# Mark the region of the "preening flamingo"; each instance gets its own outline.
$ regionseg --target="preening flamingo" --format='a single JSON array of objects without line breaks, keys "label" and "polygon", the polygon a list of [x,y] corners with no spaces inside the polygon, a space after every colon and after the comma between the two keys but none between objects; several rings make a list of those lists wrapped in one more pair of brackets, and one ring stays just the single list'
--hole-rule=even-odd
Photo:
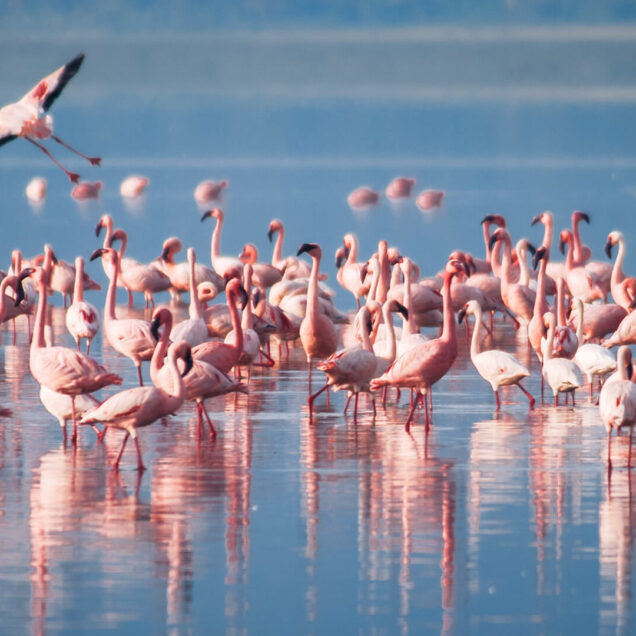
[{"label": "preening flamingo", "polygon": [[[84,414],[80,421],[81,425],[101,423],[106,427],[120,428],[126,432],[118,455],[113,465],[114,470],[118,468],[128,437],[132,437],[136,446],[139,472],[145,469],[138,440],[137,429],[147,426],[164,417],[176,412],[182,406],[185,396],[185,390],[182,377],[177,367],[178,343],[174,343],[169,347],[166,363],[171,374],[174,390],[168,391],[152,386],[126,389],[109,397],[97,407]],[[187,374],[192,365],[192,359],[188,345],[183,355],[186,365],[183,375]]]},{"label": "preening flamingo", "polygon": [[605,383],[600,391],[599,402],[599,412],[606,429],[608,437],[608,451],[607,458],[608,470],[612,470],[611,453],[611,433],[614,428],[618,435],[621,429],[626,426],[630,428],[629,441],[628,469],[631,465],[631,449],[634,423],[636,423],[636,386],[632,380],[633,372],[631,350],[626,346],[620,346],[617,355],[617,364],[619,377],[615,381]]},{"label": "preening flamingo", "polygon": [[533,397],[521,384],[521,380],[530,375],[529,370],[513,356],[507,352],[499,350],[480,351],[482,330],[483,315],[482,308],[476,300],[470,300],[458,314],[458,319],[460,323],[468,313],[475,316],[475,324],[471,341],[470,355],[474,366],[478,372],[492,387],[495,397],[497,411],[501,406],[499,395],[499,387],[504,386],[517,385],[522,392],[528,397],[531,410],[534,406],[535,401]]},{"label": "preening flamingo", "polygon": [[92,340],[98,331],[100,323],[98,312],[94,305],[84,300],[84,257],[78,256],[75,260],[75,279],[73,301],[66,312],[65,321],[67,329],[74,339],[79,351],[82,338],[87,341],[87,346],[86,353],[89,354]]},{"label": "preening flamingo", "polygon": [[48,149],[37,140],[51,138],[58,143],[87,160],[93,165],[100,165],[101,159],[97,157],[89,157],[81,153],[53,134],[53,118],[47,112],[68,83],[79,70],[84,58],[84,54],[79,54],[69,62],[44,78],[33,88],[17,102],[6,105],[0,109],[0,146],[18,137],[22,137],[39,148],[60,168],[65,172],[71,181],[77,183],[80,175],[68,171],[55,159]]}]

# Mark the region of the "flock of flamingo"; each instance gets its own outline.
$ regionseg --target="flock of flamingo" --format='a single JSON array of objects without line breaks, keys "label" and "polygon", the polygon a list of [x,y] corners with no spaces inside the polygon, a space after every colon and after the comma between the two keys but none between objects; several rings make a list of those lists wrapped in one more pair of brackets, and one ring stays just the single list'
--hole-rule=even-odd
[{"label": "flock of flamingo", "polygon": [[[302,243],[295,256],[283,256],[284,224],[274,219],[267,230],[270,241],[277,234],[271,264],[259,261],[256,246],[247,243],[239,257],[223,256],[220,245],[224,214],[219,207],[205,211],[200,220],[215,219],[211,242],[211,268],[198,263],[194,249],[187,248],[187,263],[174,261],[183,244],[177,236],[165,240],[160,258],[147,265],[125,256],[128,235],[105,214],[96,226],[97,236],[104,230],[104,243],[89,259],[100,259],[109,281],[102,319],[104,339],[120,354],[131,359],[138,372],[139,387],[126,388],[100,402],[91,395],[104,387],[121,384],[123,379],[90,356],[90,345],[100,326],[99,311],[84,299],[84,289],[100,288],[84,271],[84,259],[78,255],[74,265],[57,260],[51,246],[29,262],[15,249],[11,269],[0,285],[0,312],[3,322],[36,312],[30,348],[30,371],[41,386],[41,402],[62,423],[73,420],[72,444],[77,442],[78,425],[91,425],[102,439],[110,427],[124,430],[124,438],[114,465],[117,469],[129,436],[135,442],[139,471],[144,469],[137,430],[176,412],[186,400],[196,402],[199,428],[205,418],[212,437],[217,433],[204,405],[206,398],[248,390],[239,368],[255,365],[275,365],[269,346],[272,337],[289,352],[289,343],[300,339],[307,359],[310,415],[318,395],[330,389],[348,391],[345,414],[353,397],[356,419],[360,392],[370,394],[375,414],[374,392],[381,391],[384,406],[390,389],[411,391],[411,407],[404,426],[408,432],[418,407],[424,408],[426,432],[432,423],[432,387],[450,370],[457,356],[456,322],[475,317],[470,353],[476,371],[492,386],[497,410],[501,407],[499,388],[516,384],[534,408],[535,398],[520,384],[530,371],[507,351],[481,349],[483,331],[493,335],[495,313],[510,317],[527,338],[541,365],[541,394],[547,382],[557,407],[560,393],[573,400],[585,373],[593,399],[595,382],[600,383],[599,410],[611,441],[611,432],[628,426],[631,438],[636,417],[636,387],[632,381],[631,345],[636,342],[636,279],[624,275],[625,240],[619,231],[610,232],[604,248],[609,259],[617,246],[615,263],[591,261],[591,249],[581,242],[580,225],[590,217],[580,210],[572,213],[572,228],[560,231],[559,246],[565,262],[552,261],[553,216],[545,211],[531,221],[544,227],[542,243],[537,249],[523,238],[514,247],[503,216],[489,215],[482,220],[486,254],[482,260],[456,249],[438,275],[423,277],[416,262],[380,239],[376,253],[359,261],[356,236],[348,233],[336,253],[337,281],[355,297],[358,310],[353,321],[338,309],[320,271],[322,248],[316,243]],[[49,107],[81,66],[82,54],[36,84],[21,100],[0,109],[0,145],[21,136],[40,148],[76,183],[80,176],[65,169],[39,140],[50,138],[98,166],[101,159],[83,155],[54,135]],[[133,293],[144,293],[146,308],[154,307],[154,293],[168,291],[176,304],[184,292],[189,293],[189,318],[175,324],[170,307],[155,308],[150,321],[116,316],[117,286],[127,290],[129,307],[133,305]],[[47,296],[56,290],[71,300],[65,323],[78,348],[55,345],[47,325]],[[415,180],[398,176],[387,189],[387,196],[409,196]],[[226,182],[200,184],[194,198],[207,196],[227,186]],[[312,394],[312,367],[325,373],[326,383]],[[420,333],[421,327],[440,327],[439,336],[430,339]],[[151,385],[143,386],[142,362],[149,361]],[[393,328],[394,313],[402,314],[402,329]],[[227,303],[207,304],[224,291]],[[444,193],[428,200],[438,206]],[[617,360],[608,350],[619,344]],[[305,253],[312,263],[298,258]],[[608,469],[612,463],[608,444]]]}]

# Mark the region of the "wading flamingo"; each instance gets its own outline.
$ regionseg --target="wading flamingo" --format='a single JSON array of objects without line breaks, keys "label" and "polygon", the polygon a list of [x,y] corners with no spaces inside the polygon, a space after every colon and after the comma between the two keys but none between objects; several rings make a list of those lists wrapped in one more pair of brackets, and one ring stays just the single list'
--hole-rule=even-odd
[{"label": "wading flamingo", "polygon": [[222,256],[220,252],[220,237],[224,220],[224,212],[219,208],[214,208],[203,213],[201,219],[202,223],[206,218],[215,218],[217,222],[211,237],[211,263],[213,268],[220,276],[225,278],[233,273],[240,276],[242,272],[244,264],[239,258],[227,256]]},{"label": "wading flamingo", "polygon": [[76,342],[78,350],[80,350],[81,339],[85,339],[87,343],[86,353],[89,354],[92,340],[98,331],[100,323],[98,312],[94,305],[84,300],[84,257],[78,256],[75,260],[75,283],[74,288],[73,301],[67,310],[65,318],[65,323],[68,330]]}]

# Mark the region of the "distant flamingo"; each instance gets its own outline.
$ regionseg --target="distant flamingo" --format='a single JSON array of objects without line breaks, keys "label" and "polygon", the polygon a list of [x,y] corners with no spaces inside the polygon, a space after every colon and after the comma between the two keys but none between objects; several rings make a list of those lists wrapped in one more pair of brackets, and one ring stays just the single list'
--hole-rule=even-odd
[{"label": "distant flamingo", "polygon": [[458,314],[459,323],[463,320],[466,314],[473,314],[476,319],[471,341],[470,355],[474,366],[478,372],[491,386],[495,395],[496,409],[499,410],[501,406],[499,395],[499,387],[504,386],[517,385],[522,392],[528,397],[531,410],[534,406],[535,401],[533,397],[521,384],[521,380],[530,375],[529,370],[513,356],[507,352],[499,350],[480,351],[480,340],[482,331],[483,313],[478,301],[470,300]]},{"label": "distant flamingo", "polygon": [[[167,391],[153,386],[129,388],[112,395],[98,406],[85,414],[80,421],[82,425],[86,424],[103,423],[105,427],[119,428],[125,431],[124,439],[118,455],[112,467],[117,470],[127,441],[129,436],[133,438],[136,447],[139,471],[145,470],[138,440],[137,429],[147,426],[164,417],[176,412],[182,406],[185,396],[185,390],[183,380],[177,367],[177,347],[181,343],[173,343],[168,350],[167,365],[170,371],[174,387],[173,391]],[[188,348],[184,356],[186,366],[183,375],[187,374],[192,365],[192,359]]]},{"label": "distant flamingo", "polygon": [[322,255],[322,251],[319,245],[314,243],[304,243],[298,248],[297,256],[307,252],[312,259],[312,269],[307,294],[306,313],[300,327],[300,337],[306,356],[308,368],[308,384],[309,392],[311,396],[311,382],[312,362],[316,359],[326,359],[336,351],[337,343],[337,335],[333,322],[320,311],[318,300],[318,283],[320,263]]},{"label": "distant flamingo", "polygon": [[629,441],[629,451],[627,463],[629,469],[631,465],[631,457],[633,430],[636,419],[636,386],[633,381],[632,353],[628,346],[620,346],[617,356],[618,379],[604,384],[600,392],[599,401],[599,412],[605,426],[608,437],[608,448],[607,459],[608,471],[612,470],[611,453],[611,430],[616,429],[617,436],[621,429],[626,426],[630,428]]},{"label": "distant flamingo", "polygon": [[40,203],[45,200],[47,189],[47,182],[45,178],[41,177],[35,177],[26,185],[25,192],[27,199],[32,203]]},{"label": "distant flamingo", "polygon": [[80,175],[66,170],[53,156],[47,148],[37,141],[49,138],[89,161],[93,165],[100,165],[101,159],[97,157],[89,157],[81,153],[53,134],[53,118],[47,112],[70,80],[78,71],[84,59],[84,54],[79,54],[72,60],[43,79],[23,97],[17,102],[9,104],[0,109],[0,146],[18,137],[22,137],[39,148],[60,168],[65,172],[71,181],[77,183]]},{"label": "distant flamingo", "polygon": [[432,190],[428,189],[421,192],[416,199],[416,206],[422,211],[426,211],[441,207],[445,192],[440,190]]},{"label": "distant flamingo", "polygon": [[75,411],[75,396],[92,392],[111,384],[122,384],[122,377],[111,373],[95,360],[77,351],[61,346],[45,347],[44,333],[48,276],[50,257],[45,257],[45,268],[37,268],[35,275],[39,291],[39,297],[33,337],[30,349],[30,370],[36,381],[54,391],[71,396],[73,416],[73,426],[72,443],[77,442],[77,419]]},{"label": "distant flamingo", "polygon": [[98,198],[103,185],[101,181],[94,182],[80,182],[71,190],[71,197],[80,201]]},{"label": "distant flamingo", "polygon": [[142,195],[149,183],[149,179],[147,177],[138,175],[130,175],[123,180],[120,185],[120,195],[126,198],[133,199]]},{"label": "distant flamingo", "polygon": [[347,202],[350,207],[354,209],[364,209],[376,205],[378,202],[380,197],[379,193],[366,186],[361,186],[350,193],[347,198]]},{"label": "distant flamingo", "polygon": [[109,268],[113,270],[113,275],[109,282],[103,315],[103,328],[106,341],[117,351],[123,355],[130,358],[137,369],[139,384],[143,386],[141,367],[142,361],[150,360],[155,348],[156,341],[151,331],[149,323],[143,320],[129,318],[125,319],[118,319],[115,312],[116,304],[116,285],[119,274],[119,256],[113,248],[99,248],[92,253],[90,260],[92,261],[99,257],[109,262]]},{"label": "distant flamingo", "polygon": [[411,196],[412,189],[416,181],[414,178],[402,177],[396,177],[390,182],[385,191],[386,196],[391,199],[396,199],[407,198]]},{"label": "distant flamingo", "polygon": [[228,181],[224,180],[217,182],[210,180],[204,180],[195,187],[194,196],[196,202],[202,205],[205,205],[219,198],[222,192],[222,190],[228,186]]},{"label": "distant flamingo", "polygon": [[91,341],[98,331],[100,322],[98,312],[94,305],[84,300],[84,286],[83,282],[84,274],[84,261],[83,257],[79,256],[75,258],[75,284],[74,288],[73,301],[67,310],[65,318],[66,325],[69,332],[73,337],[76,342],[79,351],[81,339],[87,339],[87,356],[90,352]]},{"label": "distant flamingo", "polygon": [[250,264],[252,268],[253,283],[265,294],[270,287],[282,279],[282,274],[280,270],[272,265],[258,261],[258,251],[255,245],[247,242],[244,246],[239,258],[244,264]]},{"label": "distant flamingo", "polygon": [[[395,386],[399,388],[414,388],[418,393],[405,424],[405,429],[409,431],[412,418],[423,396],[426,397],[432,386],[446,374],[452,365],[457,355],[457,345],[455,325],[455,315],[452,309],[450,289],[452,278],[462,271],[468,274],[467,266],[460,261],[452,260],[446,264],[442,293],[444,322],[441,336],[418,345],[398,357],[390,368],[381,376],[371,381],[371,389],[374,391],[384,386]],[[429,408],[425,402],[426,430],[430,427]]]},{"label": "distant flamingo", "polygon": [[215,271],[222,277],[234,273],[241,274],[243,269],[243,263],[239,258],[226,256],[222,256],[220,252],[220,238],[224,217],[223,211],[219,208],[215,208],[202,213],[201,222],[208,218],[215,218],[217,222],[211,238],[211,264]]}]

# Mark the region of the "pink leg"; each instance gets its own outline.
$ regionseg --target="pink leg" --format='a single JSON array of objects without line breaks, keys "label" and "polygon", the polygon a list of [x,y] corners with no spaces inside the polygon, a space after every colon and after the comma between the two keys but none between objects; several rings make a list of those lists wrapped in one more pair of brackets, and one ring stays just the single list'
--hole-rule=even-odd
[{"label": "pink leg", "polygon": [[406,421],[405,424],[405,430],[406,432],[410,432],[410,425],[414,415],[415,410],[419,402],[421,396],[419,394],[414,400],[410,411]]},{"label": "pink leg", "polygon": [[608,445],[607,460],[608,474],[610,474],[612,469],[611,454],[611,433],[612,429],[610,428],[608,431]]},{"label": "pink leg", "polygon": [[572,401],[572,405],[575,406],[576,406],[575,397],[575,391],[574,389],[571,393]]},{"label": "pink leg", "polygon": [[76,446],[78,437],[77,432],[77,422],[76,415],[75,400],[75,396],[71,396],[72,420],[73,425],[73,429],[71,439],[72,444]]},{"label": "pink leg", "polygon": [[131,308],[133,307],[133,298],[132,291],[129,289],[127,289],[128,299],[128,307]]},{"label": "pink leg", "polygon": [[136,436],[134,439],[136,450],[138,462],[138,470],[142,473],[145,469],[145,467],[142,460],[141,452],[138,439]]},{"label": "pink leg", "polygon": [[140,364],[137,368],[139,384],[141,386],[143,386],[143,382],[142,375],[141,366]]},{"label": "pink leg", "polygon": [[312,371],[311,360],[308,360],[307,365],[308,363],[308,394],[311,395],[312,381]]},{"label": "pink leg", "polygon": [[354,421],[358,420],[357,419],[358,406],[359,398],[359,392],[357,392],[355,393],[354,404]]},{"label": "pink leg", "polygon": [[347,413],[347,412],[352,396],[353,395],[349,394],[346,401],[345,406],[343,413],[345,416]]},{"label": "pink leg", "polygon": [[500,399],[498,390],[496,390],[494,391],[496,403],[496,411],[499,411],[501,407]]},{"label": "pink leg", "polygon": [[320,394],[326,390],[328,390],[328,384],[325,384],[324,386],[315,393],[314,394],[309,396],[308,400],[308,404],[310,412],[311,412],[313,408],[313,404],[315,400]]},{"label": "pink leg", "polygon": [[383,409],[386,409],[386,401],[387,397],[388,385],[386,385],[383,387],[382,398],[382,405]]},{"label": "pink leg", "polygon": [[213,438],[217,435],[217,432],[211,420],[203,402],[201,402],[201,409],[207,421],[210,433],[210,437]]},{"label": "pink leg", "polygon": [[55,135],[52,135],[51,138],[59,144],[63,146],[76,154],[89,161],[91,165],[95,165],[99,166],[101,161],[101,157],[89,157],[75,149]]},{"label": "pink leg", "polygon": [[104,428],[98,436],[98,443],[102,443],[104,439],[108,429],[108,426],[105,426]]},{"label": "pink leg", "polygon": [[126,431],[125,436],[118,455],[113,465],[113,469],[118,470],[119,463],[123,454],[129,435],[130,435],[128,431],[127,433]]},{"label": "pink leg", "polygon": [[330,393],[329,386],[327,386],[326,399],[326,405],[328,409],[330,406]]},{"label": "pink leg", "polygon": [[554,399],[554,405],[555,407],[558,406],[558,394],[559,393],[555,394]]},{"label": "pink leg", "polygon": [[200,402],[196,402],[197,412],[197,440],[199,441],[201,440],[202,428],[202,419],[201,406]]},{"label": "pink leg", "polygon": [[23,137],[29,141],[44,152],[60,169],[64,171],[69,178],[71,182],[76,183],[79,181],[80,175],[76,173],[73,173],[64,168],[55,158],[50,152],[49,150],[39,143],[28,137]]},{"label": "pink leg", "polygon": [[529,400],[529,409],[533,409],[535,404],[535,400],[531,394],[519,383],[517,383],[517,385],[528,398]]},{"label": "pink leg", "polygon": [[[629,441],[628,457],[627,466],[628,470],[631,469],[631,458],[632,446],[633,428],[633,424],[630,428]],[[630,479],[629,475],[627,479]]]}]

